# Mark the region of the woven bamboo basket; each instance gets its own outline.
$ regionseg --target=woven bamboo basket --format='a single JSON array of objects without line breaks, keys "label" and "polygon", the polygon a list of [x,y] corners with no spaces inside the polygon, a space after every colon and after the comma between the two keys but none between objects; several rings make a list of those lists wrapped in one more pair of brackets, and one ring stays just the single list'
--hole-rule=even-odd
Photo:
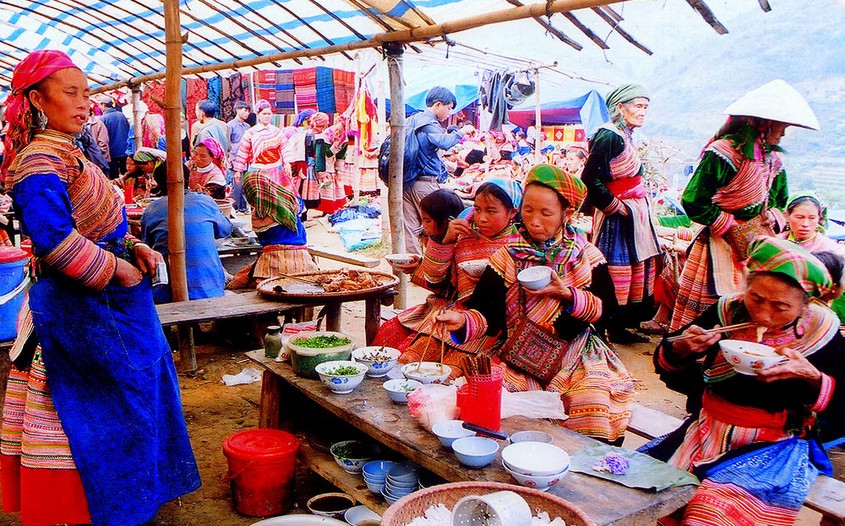
[{"label": "woven bamboo basket", "polygon": [[471,495],[482,495],[506,490],[516,492],[525,499],[535,515],[542,511],[548,512],[550,518],[561,517],[568,526],[596,526],[595,522],[582,511],[564,499],[541,491],[521,486],[495,482],[459,482],[439,485],[415,492],[400,499],[388,508],[382,518],[382,526],[407,526],[413,519],[423,516],[426,510],[433,505],[442,504],[451,510],[460,498]]}]

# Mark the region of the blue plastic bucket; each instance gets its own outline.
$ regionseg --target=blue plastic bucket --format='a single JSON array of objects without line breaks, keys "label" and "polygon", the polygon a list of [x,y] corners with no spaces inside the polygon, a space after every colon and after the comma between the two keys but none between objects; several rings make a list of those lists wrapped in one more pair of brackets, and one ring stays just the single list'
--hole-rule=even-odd
[{"label": "blue plastic bucket", "polygon": [[16,338],[16,322],[18,313],[23,303],[29,281],[26,275],[25,267],[29,259],[26,253],[14,247],[0,247],[0,341],[7,341]]}]

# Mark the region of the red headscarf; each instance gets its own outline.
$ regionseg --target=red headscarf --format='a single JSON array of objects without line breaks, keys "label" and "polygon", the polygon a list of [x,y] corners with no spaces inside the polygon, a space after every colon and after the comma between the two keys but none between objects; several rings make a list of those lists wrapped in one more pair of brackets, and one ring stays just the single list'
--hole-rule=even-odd
[{"label": "red headscarf", "polygon": [[25,95],[25,91],[60,70],[70,68],[78,68],[66,53],[56,50],[37,50],[26,56],[14,69],[11,84],[11,93],[5,101],[6,107],[5,117],[9,124],[8,131],[5,140],[5,154],[0,173],[4,179],[8,168],[19,151],[29,143],[32,137],[33,116],[29,101]]}]

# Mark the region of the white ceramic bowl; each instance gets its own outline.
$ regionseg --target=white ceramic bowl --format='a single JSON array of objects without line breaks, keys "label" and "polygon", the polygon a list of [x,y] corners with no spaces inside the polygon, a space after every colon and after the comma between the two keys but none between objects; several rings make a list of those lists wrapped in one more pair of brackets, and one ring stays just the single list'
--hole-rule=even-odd
[{"label": "white ceramic bowl", "polygon": [[385,376],[396,364],[401,354],[400,351],[394,348],[378,346],[369,346],[356,349],[352,352],[352,360],[364,364],[368,366],[367,376],[375,378]]},{"label": "white ceramic bowl", "polygon": [[449,420],[440,422],[433,425],[432,431],[437,437],[442,445],[447,448],[451,448],[454,441],[460,438],[475,436],[475,432],[462,428],[463,420]]},{"label": "white ceramic bowl", "polygon": [[410,263],[414,257],[414,254],[406,253],[399,253],[397,254],[389,254],[384,256],[384,258],[389,264],[394,265],[401,265]]},{"label": "white ceramic bowl", "polygon": [[[379,446],[372,445],[356,440],[348,440],[335,443],[330,448],[330,452],[339,466],[347,472],[351,474],[360,474],[364,465],[368,463],[375,458],[379,454],[380,450]],[[342,450],[345,448],[351,448],[354,447],[357,453],[350,456],[344,455]]]},{"label": "white ceramic bowl", "polygon": [[488,265],[488,260],[471,260],[458,263],[458,267],[472,277],[476,278],[480,278],[484,271]]},{"label": "white ceramic bowl", "polygon": [[562,478],[570,470],[568,465],[563,472],[546,476],[534,476],[522,474],[512,470],[507,465],[503,463],[504,469],[522,485],[531,488],[546,491],[553,486],[559,483]]},{"label": "white ceramic bowl", "polygon": [[421,382],[414,380],[402,378],[387,380],[383,385],[383,387],[387,392],[389,397],[393,402],[402,404],[407,403],[407,398],[408,394],[423,385]]},{"label": "white ceramic bowl", "polygon": [[424,384],[439,383],[443,383],[447,380],[451,373],[451,368],[447,365],[434,362],[412,362],[402,366],[401,371],[406,378],[414,380]]},{"label": "white ceramic bowl", "polygon": [[484,437],[471,436],[457,439],[452,444],[452,448],[460,463],[468,467],[475,468],[482,468],[490,464],[496,457],[499,447],[498,443],[492,439]]},{"label": "white ceramic bowl", "polygon": [[769,346],[757,343],[738,340],[720,340],[719,345],[722,353],[727,362],[732,365],[737,372],[747,375],[754,375],[759,371],[770,368],[785,360],[784,357],[776,353],[775,349]]},{"label": "white ceramic bowl", "polygon": [[570,466],[570,458],[567,452],[552,444],[540,442],[519,442],[506,446],[502,451],[502,460],[506,467],[515,472],[533,477],[551,476],[562,472]]},{"label": "white ceramic bowl", "polygon": [[539,290],[548,285],[551,281],[551,274],[552,270],[550,267],[540,266],[533,266],[522,270],[517,275],[517,280],[525,287],[532,290]]},{"label": "white ceramic bowl", "polygon": [[[347,394],[352,392],[362,381],[369,367],[364,364],[343,360],[337,360],[320,363],[314,368],[323,383],[335,394]],[[358,372],[353,375],[340,375],[333,373],[342,367],[354,367]]]},{"label": "white ceramic bowl", "polygon": [[553,443],[553,438],[550,434],[540,431],[532,431],[522,431],[514,433],[509,436],[509,440],[511,443],[524,442],[536,442]]},{"label": "white ceramic bowl", "polygon": [[381,524],[381,516],[367,508],[365,505],[359,505],[351,508],[345,512],[344,519],[349,524],[353,526],[359,526],[363,524],[368,524],[364,521],[376,521],[369,524]]}]

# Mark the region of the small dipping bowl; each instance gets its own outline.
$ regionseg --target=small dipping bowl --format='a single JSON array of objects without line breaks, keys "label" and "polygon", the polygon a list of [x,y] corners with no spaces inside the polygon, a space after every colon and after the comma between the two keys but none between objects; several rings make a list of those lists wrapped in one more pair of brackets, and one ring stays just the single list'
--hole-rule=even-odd
[{"label": "small dipping bowl", "polygon": [[403,404],[407,403],[407,398],[408,394],[423,385],[421,382],[409,379],[398,378],[386,381],[383,385],[383,387],[387,392],[389,397],[393,402]]},{"label": "small dipping bowl", "polygon": [[336,519],[341,519],[346,511],[353,507],[356,503],[355,499],[346,493],[334,492],[317,495],[308,500],[306,504],[309,511],[313,514]]},{"label": "small dipping bowl", "polygon": [[389,254],[384,256],[384,258],[389,264],[394,265],[402,265],[410,263],[414,259],[414,254],[406,253],[398,253],[396,254]]},{"label": "small dipping bowl", "polygon": [[498,443],[492,439],[484,437],[471,436],[457,439],[452,442],[452,448],[459,462],[465,466],[478,469],[489,465],[496,457],[499,447]]},{"label": "small dipping bowl", "polygon": [[451,449],[453,442],[460,438],[475,436],[475,432],[466,429],[462,427],[463,421],[461,420],[449,420],[439,422],[433,425],[432,431],[437,437],[441,444],[445,447]]},{"label": "small dipping bowl", "polygon": [[550,267],[540,266],[533,266],[522,270],[517,275],[517,280],[526,288],[532,290],[539,290],[547,286],[551,281],[551,274],[552,270]]},{"label": "small dipping bowl", "polygon": [[533,431],[529,430],[527,431],[521,431],[514,433],[509,436],[509,440],[511,443],[524,442],[534,442],[553,443],[553,438],[550,434],[540,431]]},{"label": "small dipping bowl", "polygon": [[344,520],[352,526],[380,526],[381,522],[381,516],[362,505],[358,505],[347,510],[344,514]]},{"label": "small dipping bowl", "polygon": [[470,276],[474,278],[480,278],[484,271],[488,265],[488,260],[484,259],[480,260],[475,260],[465,261],[457,264],[458,267],[465,272]]}]

